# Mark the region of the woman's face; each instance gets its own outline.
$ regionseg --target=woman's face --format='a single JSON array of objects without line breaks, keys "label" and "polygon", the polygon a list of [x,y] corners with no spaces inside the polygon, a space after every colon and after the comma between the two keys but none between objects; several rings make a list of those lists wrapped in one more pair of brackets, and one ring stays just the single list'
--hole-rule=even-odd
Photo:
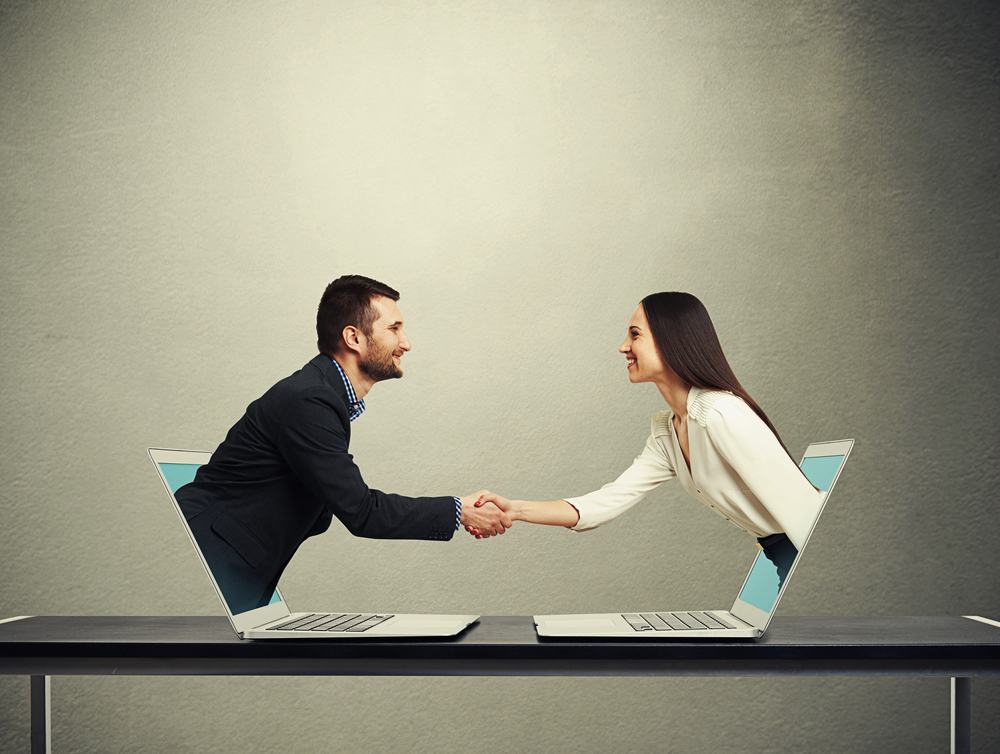
[{"label": "woman's face", "polygon": [[644,310],[641,304],[633,311],[628,324],[626,337],[619,348],[620,352],[626,356],[629,379],[633,383],[650,382],[665,377],[665,366],[660,356],[650,331]]}]

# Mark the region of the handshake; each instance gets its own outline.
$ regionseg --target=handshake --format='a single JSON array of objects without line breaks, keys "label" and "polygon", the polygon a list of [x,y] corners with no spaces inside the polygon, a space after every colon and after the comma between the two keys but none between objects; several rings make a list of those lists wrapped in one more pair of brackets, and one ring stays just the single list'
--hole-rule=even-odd
[{"label": "handshake", "polygon": [[513,504],[508,500],[487,490],[482,490],[476,493],[460,498],[462,503],[462,509],[460,522],[467,532],[479,539],[488,538],[492,536],[502,534],[513,525],[515,513]]}]

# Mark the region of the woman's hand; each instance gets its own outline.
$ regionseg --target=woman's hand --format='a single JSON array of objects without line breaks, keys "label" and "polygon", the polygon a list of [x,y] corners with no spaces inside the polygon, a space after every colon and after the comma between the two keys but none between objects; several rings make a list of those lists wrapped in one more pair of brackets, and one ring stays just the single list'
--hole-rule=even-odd
[{"label": "woman's hand", "polygon": [[[484,490],[478,495],[478,499],[473,506],[478,508],[490,504],[494,505],[502,511],[506,520],[512,522],[505,528],[510,528],[514,519],[512,514],[513,504],[509,500],[498,495]],[[488,538],[497,534],[503,533],[503,530],[491,532],[474,526],[466,526],[467,531],[478,539]]]},{"label": "woman's hand", "polygon": [[[579,520],[579,513],[576,508],[565,500],[544,502],[516,500],[512,501],[490,492],[484,491],[479,496],[475,506],[493,504],[508,516],[511,521],[523,521],[531,523],[569,527],[575,526]],[[470,531],[471,534],[484,538],[481,532]]]},{"label": "woman's hand", "polygon": [[462,505],[462,511],[460,521],[469,533],[480,538],[485,538],[499,534],[503,534],[512,524],[510,516],[483,498],[491,494],[486,489],[479,492],[460,498]]},{"label": "woman's hand", "polygon": [[510,514],[513,520],[513,515],[516,511],[515,501],[511,501],[495,493],[485,491],[479,495],[479,500],[475,503],[476,507],[486,503],[492,503],[502,510]]}]

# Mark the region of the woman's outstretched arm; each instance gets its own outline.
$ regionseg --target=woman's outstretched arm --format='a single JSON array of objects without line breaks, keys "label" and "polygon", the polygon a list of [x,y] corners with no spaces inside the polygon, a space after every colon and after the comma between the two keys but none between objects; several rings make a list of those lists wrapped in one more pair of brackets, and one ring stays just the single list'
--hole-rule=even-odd
[{"label": "woman's outstretched arm", "polygon": [[[539,524],[569,527],[575,526],[579,520],[579,513],[576,508],[565,500],[551,501],[524,501],[520,500],[512,501],[492,493],[483,493],[475,504],[477,506],[491,502],[509,515],[512,521],[522,521]],[[478,538],[486,538],[490,535],[483,534],[471,527],[465,527],[468,532]]]}]

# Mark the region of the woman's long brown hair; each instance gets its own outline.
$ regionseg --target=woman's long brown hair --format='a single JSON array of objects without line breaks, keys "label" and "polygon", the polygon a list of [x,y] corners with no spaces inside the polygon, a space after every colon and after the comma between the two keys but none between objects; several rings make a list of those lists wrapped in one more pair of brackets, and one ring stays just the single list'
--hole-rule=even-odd
[{"label": "woman's long brown hair", "polygon": [[772,432],[790,458],[794,460],[769,418],[738,381],[724,354],[717,334],[707,310],[700,300],[692,294],[680,292],[660,292],[645,297],[641,301],[654,341],[662,359],[682,380],[698,388],[727,391],[740,398],[752,409]]}]

